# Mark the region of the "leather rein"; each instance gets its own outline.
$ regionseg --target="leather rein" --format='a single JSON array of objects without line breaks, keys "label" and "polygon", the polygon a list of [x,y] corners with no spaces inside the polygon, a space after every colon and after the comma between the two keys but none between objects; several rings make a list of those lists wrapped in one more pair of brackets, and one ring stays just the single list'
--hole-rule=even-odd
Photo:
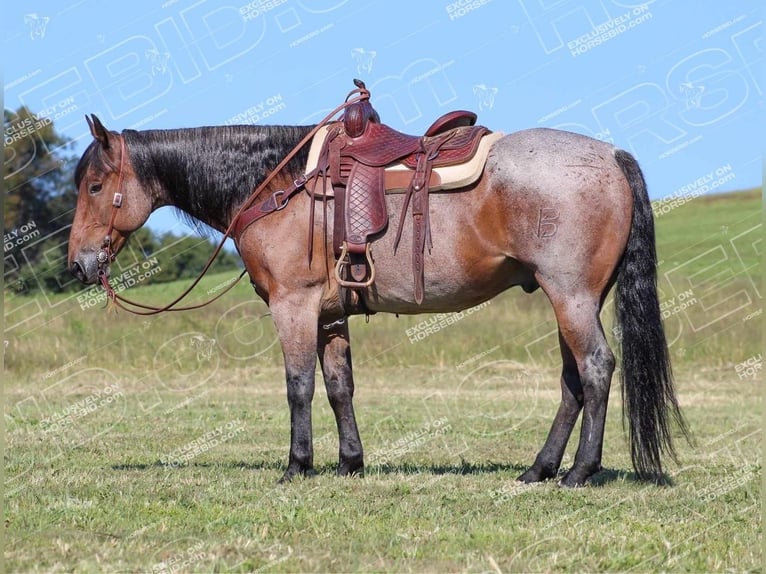
[{"label": "leather rein", "polygon": [[298,178],[286,190],[279,190],[270,195],[267,199],[253,206],[258,197],[294,156],[339,112],[355,102],[369,98],[371,93],[365,88],[359,88],[350,92],[345,101],[331,112],[320,122],[298,143],[251,193],[238,209],[220,241],[197,278],[178,296],[168,304],[158,307],[130,300],[118,294],[109,283],[108,265],[115,260],[116,256],[112,249],[112,235],[117,214],[123,204],[124,162],[127,154],[124,135],[121,139],[121,152],[117,190],[113,196],[112,208],[105,238],[97,255],[98,269],[98,278],[109,299],[120,308],[137,315],[149,316],[168,311],[184,311],[198,309],[214,302],[234,287],[248,271],[243,270],[236,280],[211,299],[198,304],[177,307],[178,303],[188,296],[208,271],[229,237],[234,237],[233,233],[239,234],[243,229],[238,225],[243,214],[249,210],[247,225],[286,207],[289,199],[302,189],[307,182],[319,172],[318,168]]}]

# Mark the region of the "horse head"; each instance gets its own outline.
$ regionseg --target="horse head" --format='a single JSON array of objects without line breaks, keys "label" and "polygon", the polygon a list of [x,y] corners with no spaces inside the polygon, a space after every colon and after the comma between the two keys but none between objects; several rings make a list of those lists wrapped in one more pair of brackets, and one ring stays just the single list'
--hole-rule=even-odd
[{"label": "horse head", "polygon": [[125,244],[130,234],[144,224],[152,211],[151,195],[140,184],[134,174],[123,135],[107,130],[96,116],[92,115],[87,121],[94,139],[82,156],[75,171],[75,184],[78,189],[78,198],[68,246],[68,268],[75,277],[85,283],[97,283],[99,275],[108,273],[108,266]]}]

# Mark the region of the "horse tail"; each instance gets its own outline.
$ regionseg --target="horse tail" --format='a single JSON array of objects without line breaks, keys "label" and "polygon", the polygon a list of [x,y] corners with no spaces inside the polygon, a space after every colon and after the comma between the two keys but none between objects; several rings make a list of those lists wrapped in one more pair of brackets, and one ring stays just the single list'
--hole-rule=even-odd
[{"label": "horse tail", "polygon": [[645,180],[638,164],[631,154],[622,150],[615,150],[615,159],[625,175],[633,195],[633,210],[630,236],[618,270],[615,304],[617,325],[621,336],[622,357],[621,374],[623,413],[623,428],[628,419],[632,463],[639,479],[664,482],[661,455],[666,453],[676,460],[669,419],[674,419],[688,441],[689,435],[687,426],[676,399],[669,353],[663,327],[657,290],[657,269],[654,220]]}]

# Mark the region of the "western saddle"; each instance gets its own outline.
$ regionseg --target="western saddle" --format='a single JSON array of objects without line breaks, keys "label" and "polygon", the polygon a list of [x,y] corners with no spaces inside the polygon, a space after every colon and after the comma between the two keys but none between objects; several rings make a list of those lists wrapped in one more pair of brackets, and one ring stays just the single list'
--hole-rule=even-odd
[{"label": "western saddle", "polygon": [[[333,245],[337,261],[335,269],[336,278],[342,287],[358,290],[366,289],[375,282],[375,269],[370,243],[385,232],[389,219],[384,194],[393,188],[405,188],[405,195],[394,245],[395,252],[399,244],[407,211],[412,203],[412,257],[415,302],[421,304],[424,292],[424,255],[426,247],[432,248],[428,201],[430,189],[441,183],[436,168],[461,164],[474,158],[483,136],[490,133],[487,128],[475,125],[476,113],[465,111],[449,112],[436,120],[422,136],[406,135],[383,124],[369,101],[369,92],[361,80],[353,80],[357,88],[350,95],[358,93],[363,97],[347,106],[341,119],[329,126],[318,159],[318,171],[313,183],[314,195],[334,195],[334,216]],[[397,170],[385,169],[395,164],[401,164]],[[332,189],[331,194],[327,188],[328,180]]]}]

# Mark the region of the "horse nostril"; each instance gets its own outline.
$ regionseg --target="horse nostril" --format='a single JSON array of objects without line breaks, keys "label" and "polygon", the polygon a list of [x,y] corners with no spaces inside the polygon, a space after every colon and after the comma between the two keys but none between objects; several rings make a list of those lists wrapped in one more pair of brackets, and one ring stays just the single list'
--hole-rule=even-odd
[{"label": "horse nostril", "polygon": [[81,282],[85,282],[86,276],[83,267],[76,261],[72,263],[70,271],[73,276]]}]

